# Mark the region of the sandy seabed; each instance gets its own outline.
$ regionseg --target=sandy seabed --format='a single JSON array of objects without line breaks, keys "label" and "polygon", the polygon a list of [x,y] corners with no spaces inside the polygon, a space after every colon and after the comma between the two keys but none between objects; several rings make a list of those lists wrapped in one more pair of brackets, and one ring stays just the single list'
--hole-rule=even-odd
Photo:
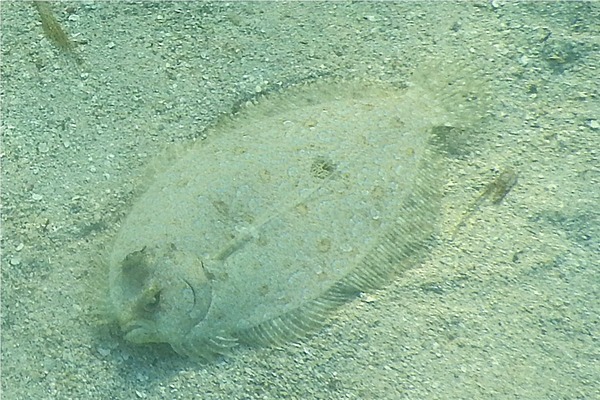
[{"label": "sandy seabed", "polygon": [[[109,399],[343,399],[457,399],[462,398],[583,399],[600,398],[600,211],[600,86],[597,79],[600,62],[600,2],[515,2],[495,1],[465,2],[330,2],[59,2],[51,6],[75,44],[76,58],[60,52],[45,38],[35,9],[26,2],[1,2],[2,65],[1,156],[2,165],[2,397],[8,399],[104,398]],[[487,118],[468,143],[451,149],[439,235],[429,257],[385,288],[346,305],[331,324],[304,341],[280,348],[240,349],[235,356],[204,365],[182,358],[161,346],[135,347],[123,341],[115,330],[102,324],[97,312],[103,301],[103,272],[97,262],[130,207],[152,161],[172,145],[201,139],[218,116],[231,113],[238,105],[265,92],[318,77],[371,78],[400,83],[438,60],[462,60],[494,93]],[[465,218],[470,206],[490,182],[507,168],[517,172],[520,180],[499,204],[484,202]]]}]

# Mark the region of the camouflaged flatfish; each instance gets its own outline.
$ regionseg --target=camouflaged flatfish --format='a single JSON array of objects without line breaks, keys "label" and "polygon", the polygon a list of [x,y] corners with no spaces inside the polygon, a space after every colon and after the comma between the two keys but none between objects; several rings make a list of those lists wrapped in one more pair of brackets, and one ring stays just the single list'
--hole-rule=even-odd
[{"label": "camouflaged flatfish", "polygon": [[379,286],[411,265],[433,232],[439,208],[443,155],[436,144],[433,127],[457,124],[457,114],[445,109],[448,97],[418,87],[398,88],[381,83],[327,82],[298,86],[264,98],[211,129],[207,139],[198,143],[157,176],[145,194],[139,198],[124,221],[108,258],[110,270],[110,309],[129,341],[136,343],[166,342],[179,354],[206,357],[225,352],[237,344],[276,344],[300,338],[325,322],[333,310],[362,292]]}]

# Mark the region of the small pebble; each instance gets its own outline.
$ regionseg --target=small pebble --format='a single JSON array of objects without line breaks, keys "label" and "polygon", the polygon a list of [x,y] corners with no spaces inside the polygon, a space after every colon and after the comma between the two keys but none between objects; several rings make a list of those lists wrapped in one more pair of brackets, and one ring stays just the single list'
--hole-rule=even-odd
[{"label": "small pebble", "polygon": [[47,143],[40,143],[38,146],[38,151],[41,153],[47,153],[49,151],[49,147]]},{"label": "small pebble", "polygon": [[110,349],[106,349],[101,347],[100,346],[97,350],[100,355],[104,357],[110,355]]}]

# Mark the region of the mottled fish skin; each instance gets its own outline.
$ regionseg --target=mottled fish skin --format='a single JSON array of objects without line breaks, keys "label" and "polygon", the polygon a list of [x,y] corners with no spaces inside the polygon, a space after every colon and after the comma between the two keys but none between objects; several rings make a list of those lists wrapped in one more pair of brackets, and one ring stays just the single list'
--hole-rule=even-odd
[{"label": "mottled fish skin", "polygon": [[323,82],[295,87],[263,99],[215,127],[206,140],[194,146],[167,169],[158,173],[146,193],[137,200],[116,238],[108,260],[111,312],[129,341],[136,343],[165,342],[182,355],[206,357],[224,353],[240,342],[265,345],[297,339],[325,323],[331,312],[363,291],[380,286],[413,264],[424,249],[436,225],[444,173],[444,153],[435,145],[434,126],[460,126],[468,113],[448,112],[444,100],[453,96],[412,85],[407,90],[378,82],[346,82]]}]

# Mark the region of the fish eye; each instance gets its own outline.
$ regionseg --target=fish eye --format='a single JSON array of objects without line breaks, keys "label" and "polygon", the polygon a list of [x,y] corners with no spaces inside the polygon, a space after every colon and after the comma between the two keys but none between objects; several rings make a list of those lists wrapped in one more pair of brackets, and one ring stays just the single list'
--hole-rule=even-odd
[{"label": "fish eye", "polygon": [[144,310],[148,312],[152,312],[156,311],[160,303],[161,297],[161,291],[158,291],[152,295],[145,304],[144,306]]}]

